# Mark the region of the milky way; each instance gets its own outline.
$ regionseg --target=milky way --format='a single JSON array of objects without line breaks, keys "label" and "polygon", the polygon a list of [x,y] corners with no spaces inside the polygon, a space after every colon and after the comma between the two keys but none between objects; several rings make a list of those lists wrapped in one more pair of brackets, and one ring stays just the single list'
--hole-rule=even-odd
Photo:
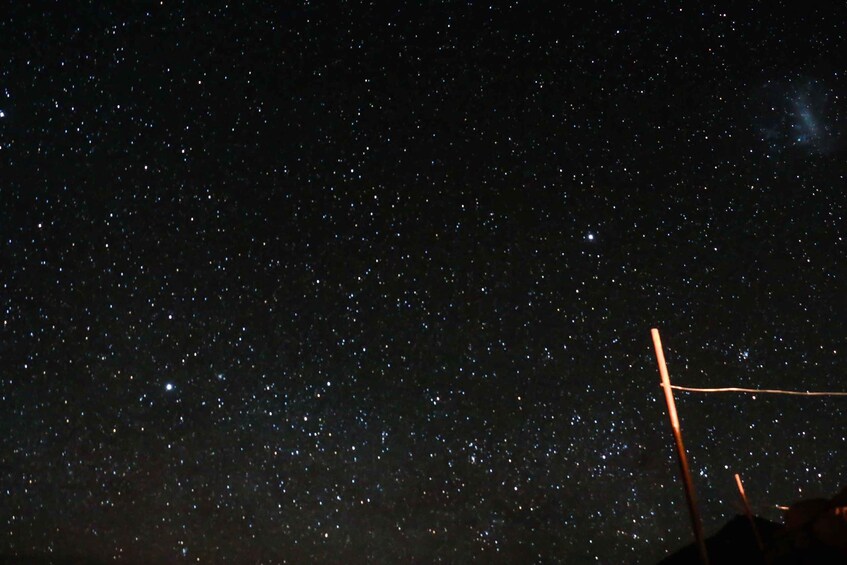
[{"label": "milky way", "polygon": [[[845,390],[845,161],[841,144],[845,89],[843,16],[809,10],[801,20],[773,6],[751,11],[631,3],[539,11],[533,5],[390,3],[381,6],[209,2],[133,3],[45,7],[14,2],[0,24],[5,53],[0,71],[0,307],[1,553],[31,559],[48,554],[130,563],[535,562],[592,563],[652,562],[690,539],[649,331],[660,327],[674,383],[695,386]],[[678,394],[678,405],[708,532],[739,511],[732,474],[740,472],[756,513],[779,521],[778,506],[807,495],[830,495],[844,485],[845,408],[841,399]]]}]

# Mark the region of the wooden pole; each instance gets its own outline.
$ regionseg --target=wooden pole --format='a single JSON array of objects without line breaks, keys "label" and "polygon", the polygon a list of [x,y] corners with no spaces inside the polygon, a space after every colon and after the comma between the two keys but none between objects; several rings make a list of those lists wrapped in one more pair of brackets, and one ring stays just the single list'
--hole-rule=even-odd
[{"label": "wooden pole", "polygon": [[735,478],[736,483],[745,511],[747,517],[749,521],[754,534],[757,545],[762,552],[764,552],[764,544],[754,520],[743,486],[740,475],[736,473]]},{"label": "wooden pole", "polygon": [[652,328],[651,332],[669,416],[674,437],[676,450],[681,474],[685,489],[692,527],[699,550],[701,564],[709,565],[709,560],[706,548],[701,518],[697,509],[696,497],[682,438],[681,431],[670,382],[658,329]]}]

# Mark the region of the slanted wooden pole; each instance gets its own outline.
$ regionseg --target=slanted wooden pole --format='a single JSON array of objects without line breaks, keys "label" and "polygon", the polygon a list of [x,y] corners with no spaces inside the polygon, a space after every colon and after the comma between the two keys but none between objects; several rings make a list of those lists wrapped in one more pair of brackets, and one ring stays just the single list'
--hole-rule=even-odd
[{"label": "slanted wooden pole", "polygon": [[736,473],[735,478],[736,483],[741,500],[742,500],[746,515],[750,523],[758,548],[764,553],[764,544],[761,537],[753,517],[743,486],[740,475]]},{"label": "slanted wooden pole", "polygon": [[709,560],[706,548],[701,518],[697,509],[696,497],[681,433],[680,426],[671,387],[658,329],[652,328],[651,332],[669,416],[674,437],[676,450],[681,474],[685,489],[692,527],[699,550],[700,558],[703,565],[709,565]]}]

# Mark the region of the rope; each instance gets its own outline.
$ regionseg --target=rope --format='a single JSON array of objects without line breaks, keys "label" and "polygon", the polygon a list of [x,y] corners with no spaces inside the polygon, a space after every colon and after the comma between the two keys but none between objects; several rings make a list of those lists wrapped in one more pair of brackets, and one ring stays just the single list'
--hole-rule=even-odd
[{"label": "rope", "polygon": [[759,394],[778,394],[800,396],[847,396],[847,392],[806,391],[796,391],[773,389],[756,389],[732,387],[718,388],[701,388],[687,387],[676,385],[669,385],[673,389],[689,392],[705,392],[709,393],[722,392],[733,392]]}]

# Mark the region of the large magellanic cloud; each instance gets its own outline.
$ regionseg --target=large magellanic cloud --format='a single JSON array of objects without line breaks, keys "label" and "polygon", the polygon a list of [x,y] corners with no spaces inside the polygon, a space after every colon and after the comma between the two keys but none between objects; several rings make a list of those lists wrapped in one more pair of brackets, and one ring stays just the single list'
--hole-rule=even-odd
[{"label": "large magellanic cloud", "polygon": [[803,77],[790,79],[766,81],[759,89],[754,99],[755,103],[753,117],[756,134],[766,145],[769,152],[776,154],[795,149],[811,154],[828,154],[838,149],[839,129],[835,104],[837,97],[822,81]]}]

